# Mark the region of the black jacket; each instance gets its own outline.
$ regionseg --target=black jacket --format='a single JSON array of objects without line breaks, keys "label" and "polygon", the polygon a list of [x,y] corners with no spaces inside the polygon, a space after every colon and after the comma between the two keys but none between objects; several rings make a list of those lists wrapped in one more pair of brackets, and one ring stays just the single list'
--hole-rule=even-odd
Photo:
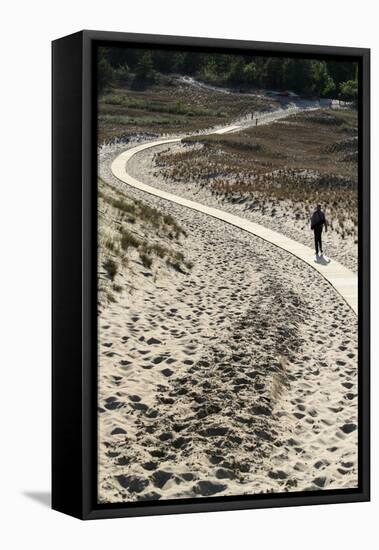
[{"label": "black jacket", "polygon": [[311,220],[311,229],[314,230],[317,228],[321,229],[324,224],[326,227],[326,221],[324,212],[320,210],[316,210],[313,214]]}]

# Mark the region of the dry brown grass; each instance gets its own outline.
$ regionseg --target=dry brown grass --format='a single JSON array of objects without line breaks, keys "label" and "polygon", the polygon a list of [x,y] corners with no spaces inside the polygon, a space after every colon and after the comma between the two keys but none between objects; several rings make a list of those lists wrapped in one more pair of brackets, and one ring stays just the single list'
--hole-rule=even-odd
[{"label": "dry brown grass", "polygon": [[290,204],[296,219],[306,219],[317,201],[327,206],[332,215],[334,229],[344,238],[349,235],[356,237],[357,225],[358,176],[357,171],[357,111],[326,111],[320,110],[296,115],[270,125],[252,128],[236,134],[222,135],[194,136],[183,140],[189,147],[177,153],[162,152],[155,155],[155,162],[161,169],[163,176],[174,182],[193,182],[209,189],[211,193],[231,202],[249,201],[249,207],[274,217],[282,203]]},{"label": "dry brown grass", "polygon": [[98,103],[98,143],[109,142],[116,138],[121,138],[136,133],[149,133],[160,134],[170,132],[192,131],[209,128],[215,125],[226,123],[235,118],[259,109],[267,109],[275,104],[272,100],[260,98],[253,98],[239,94],[230,95],[202,89],[195,89],[186,85],[179,86],[155,86],[143,91],[136,91],[125,88],[112,90],[112,92],[100,97]]}]

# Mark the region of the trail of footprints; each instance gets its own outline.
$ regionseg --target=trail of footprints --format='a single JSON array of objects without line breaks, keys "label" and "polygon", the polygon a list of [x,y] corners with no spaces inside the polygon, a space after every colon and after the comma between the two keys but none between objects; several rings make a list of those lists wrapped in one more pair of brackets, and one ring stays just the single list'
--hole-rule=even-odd
[{"label": "trail of footprints", "polygon": [[189,251],[195,265],[190,275],[172,275],[149,286],[143,273],[136,273],[137,282],[132,293],[125,292],[119,302],[99,314],[99,495],[101,500],[109,502],[289,491],[352,487],[357,483],[357,366],[356,319],[348,307],[314,271],[274,247],[225,224],[133,190],[132,194],[176,217],[187,227]]}]

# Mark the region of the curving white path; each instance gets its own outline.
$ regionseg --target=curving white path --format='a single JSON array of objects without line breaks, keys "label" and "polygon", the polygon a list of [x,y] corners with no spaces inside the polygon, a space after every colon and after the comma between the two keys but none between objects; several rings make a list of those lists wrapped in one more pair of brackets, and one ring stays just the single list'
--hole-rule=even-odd
[{"label": "curving white path", "polygon": [[[306,263],[319,272],[339,293],[356,314],[358,313],[358,280],[357,275],[336,261],[325,263],[316,262],[314,251],[310,248],[266,227],[243,218],[173,194],[146,184],[132,177],[127,171],[127,163],[133,156],[146,149],[171,143],[180,142],[182,138],[172,138],[141,144],[123,152],[112,162],[111,169],[114,176],[126,184],[145,192],[224,221],[263,239],[290,253]],[[224,127],[214,132],[222,134],[232,132],[242,128],[237,124]],[[278,119],[284,115],[278,113]],[[273,120],[271,115],[269,122]]]}]

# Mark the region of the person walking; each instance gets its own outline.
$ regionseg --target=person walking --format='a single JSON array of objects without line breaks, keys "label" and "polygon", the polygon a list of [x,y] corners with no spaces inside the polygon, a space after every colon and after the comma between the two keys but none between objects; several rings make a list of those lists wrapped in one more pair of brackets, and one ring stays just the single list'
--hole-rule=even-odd
[{"label": "person walking", "polygon": [[314,232],[315,245],[316,257],[317,257],[320,250],[320,254],[323,255],[322,240],[321,236],[322,234],[323,226],[325,226],[325,233],[327,230],[327,226],[328,226],[326,218],[324,212],[323,212],[320,204],[318,204],[311,218],[311,228]]}]

